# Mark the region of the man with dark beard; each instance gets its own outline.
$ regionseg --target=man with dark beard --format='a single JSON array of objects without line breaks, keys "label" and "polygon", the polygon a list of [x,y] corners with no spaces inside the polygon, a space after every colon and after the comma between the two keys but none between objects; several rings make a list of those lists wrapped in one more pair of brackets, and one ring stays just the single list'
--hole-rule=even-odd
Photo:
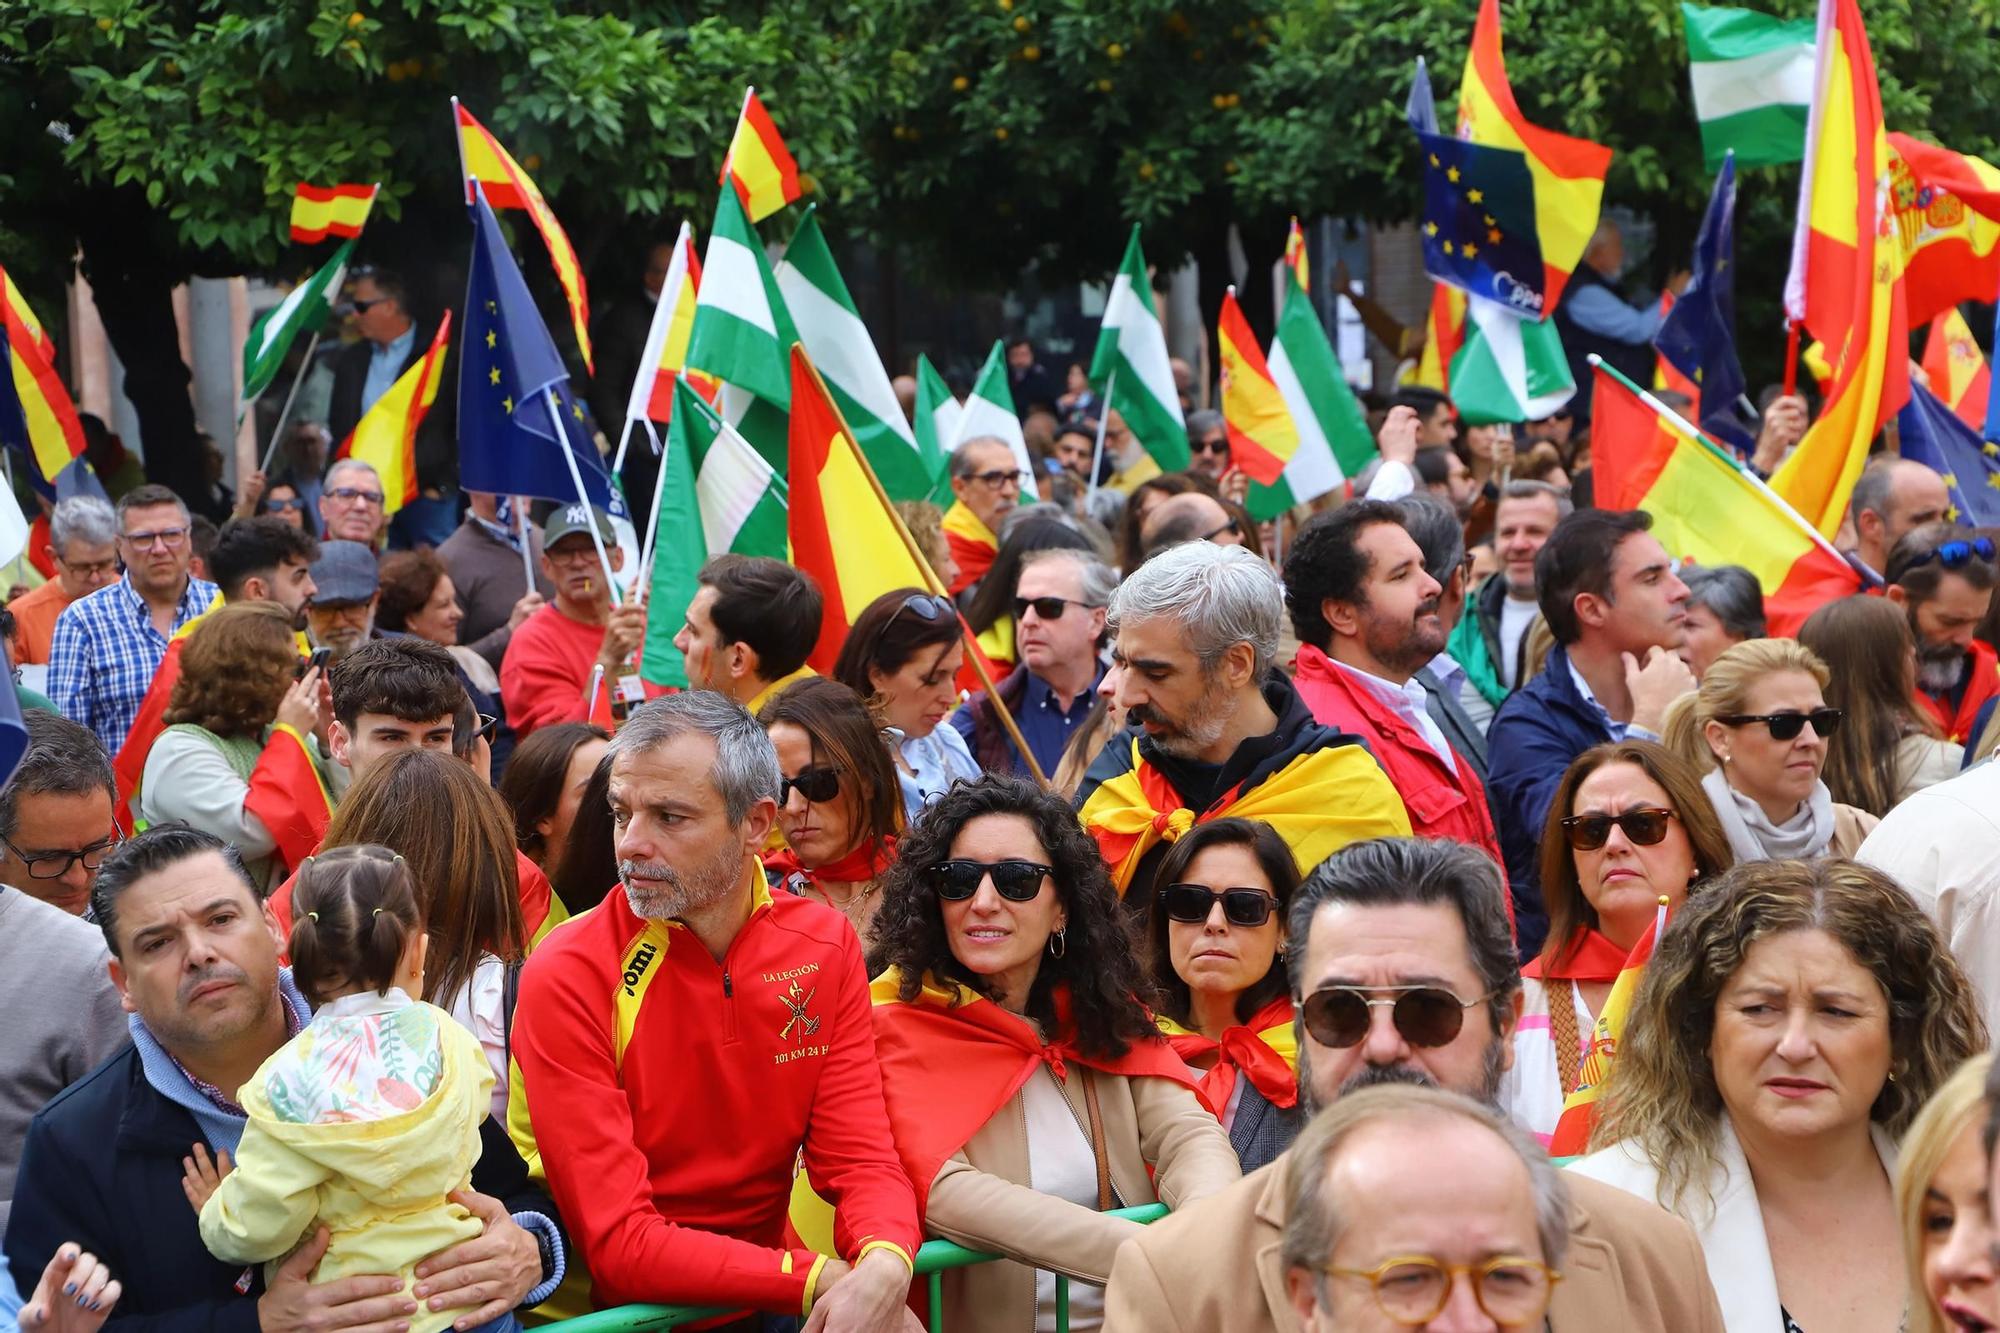
[{"label": "man with dark beard", "polygon": [[1285,563],[1284,580],[1293,625],[1301,644],[1293,671],[1294,684],[1316,721],[1363,737],[1406,806],[1416,836],[1454,839],[1481,848],[1498,863],[1501,857],[1482,784],[1470,760],[1456,751],[1430,713],[1425,688],[1413,678],[1443,650],[1448,634],[1439,614],[1442,587],[1427,571],[1423,553],[1394,505],[1362,500],[1315,519],[1301,530]]},{"label": "man with dark beard", "polygon": [[1932,523],[1906,533],[1892,549],[1887,564],[1887,597],[1905,608],[1916,641],[1917,669],[1915,700],[1935,718],[1950,741],[1967,745],[1977,736],[1974,723],[1982,707],[2000,691],[2000,656],[1974,633],[1986,615],[1996,581],[1994,543],[1949,523]]},{"label": "man with dark beard", "polygon": [[[1312,1112],[1353,1091],[1386,1083],[1438,1087],[1491,1104],[1498,1103],[1523,1002],[1517,965],[1505,921],[1500,870],[1485,854],[1443,840],[1379,839],[1346,848],[1319,866],[1293,896],[1287,923],[1298,1024],[1301,1103]],[[1120,1247],[1106,1291],[1104,1333],[1196,1329],[1209,1333],[1294,1333],[1300,1326],[1287,1292],[1279,1248],[1287,1218],[1288,1152],[1227,1190],[1178,1211]],[[1571,1175],[1568,1251],[1547,1320],[1554,1333],[1615,1329],[1630,1333],[1720,1333],[1723,1320],[1695,1236],[1686,1223],[1635,1197]]]},{"label": "man with dark beard", "polygon": [[1403,802],[1359,738],[1317,723],[1288,678],[1275,669],[1284,587],[1269,566],[1245,548],[1190,542],[1155,555],[1125,580],[1112,600],[1107,625],[1114,637],[1113,669],[1105,684],[1138,733],[1116,732],[1088,770],[1077,794],[1080,819],[1099,845],[1120,894],[1141,905],[1150,903],[1154,870],[1168,843],[1195,824],[1228,814],[1267,823],[1285,840],[1300,867],[1311,867],[1351,841],[1411,832]]},{"label": "man with dark beard", "polygon": [[[871,1024],[868,983],[859,942],[846,919],[818,902],[768,890],[757,856],[774,821],[781,773],[770,739],[739,703],[712,691],[663,696],[632,713],[610,746],[609,794],[622,892],[545,940],[523,971],[511,1045],[524,1095],[509,1102],[516,1140],[531,1139],[563,1216],[578,1239],[596,1307],[644,1301],[814,1315],[811,1328],[867,1333],[917,1329],[904,1302],[920,1237],[914,1194],[892,1146]],[[800,1150],[813,1189],[836,1206],[836,1259],[786,1241],[786,1212]]]}]

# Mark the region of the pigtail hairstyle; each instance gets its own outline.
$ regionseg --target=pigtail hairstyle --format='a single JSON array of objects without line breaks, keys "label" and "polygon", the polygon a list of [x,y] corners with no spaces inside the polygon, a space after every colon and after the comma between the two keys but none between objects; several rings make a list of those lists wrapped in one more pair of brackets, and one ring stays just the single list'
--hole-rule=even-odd
[{"label": "pigtail hairstyle", "polygon": [[411,938],[422,931],[412,878],[403,857],[380,845],[360,844],[335,848],[304,860],[293,886],[294,923],[289,946],[294,980],[310,1004],[318,1008],[339,993],[370,989],[384,994],[394,982],[400,960]]}]

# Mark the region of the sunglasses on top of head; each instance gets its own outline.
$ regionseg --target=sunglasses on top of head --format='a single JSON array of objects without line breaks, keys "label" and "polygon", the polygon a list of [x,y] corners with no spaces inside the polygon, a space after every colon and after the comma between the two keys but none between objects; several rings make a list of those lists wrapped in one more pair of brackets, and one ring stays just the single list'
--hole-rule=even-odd
[{"label": "sunglasses on top of head", "polygon": [[933,622],[952,617],[956,611],[955,604],[945,597],[926,593],[915,593],[906,597],[900,607],[898,614],[905,611],[915,614],[924,620]]},{"label": "sunglasses on top of head", "polygon": [[1934,562],[1949,570],[1961,569],[1976,558],[1981,561],[1991,563],[1996,558],[1996,547],[1992,540],[1982,536],[1967,540],[1954,540],[1943,542],[1933,550],[1914,556],[1905,567],[1905,571],[1922,567]]}]

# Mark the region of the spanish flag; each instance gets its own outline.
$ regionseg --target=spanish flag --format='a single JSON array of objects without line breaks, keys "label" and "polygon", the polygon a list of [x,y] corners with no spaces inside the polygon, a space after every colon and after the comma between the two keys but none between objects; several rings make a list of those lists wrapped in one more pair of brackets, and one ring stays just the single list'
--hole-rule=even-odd
[{"label": "spanish flag", "polygon": [[77,410],[54,364],[56,346],[26,302],[10,275],[0,266],[0,356],[4,356],[8,372],[0,382],[0,444],[17,449],[33,459],[42,480],[50,484],[84,449],[84,437]]},{"label": "spanish flag", "polygon": [[1550,1157],[1571,1157],[1585,1153],[1599,1113],[1596,1106],[1613,1071],[1618,1046],[1623,1037],[1634,996],[1666,924],[1669,900],[1662,896],[1654,922],[1633,947],[1615,981],[1590,1036],[1575,1090],[1567,1096],[1562,1114],[1547,1146]]},{"label": "spanish flag", "polygon": [[1467,312],[1467,295],[1462,289],[1435,280],[1426,319],[1422,352],[1412,379],[1413,383],[1449,393],[1450,380],[1449,368],[1464,343]]},{"label": "spanish flag", "polygon": [[302,243],[314,243],[331,236],[350,238],[358,237],[372,208],[379,187],[373,184],[342,184],[326,187],[301,182],[297,185],[290,220],[291,240]]},{"label": "spanish flag", "polygon": [[1920,365],[1929,380],[1929,388],[1957,417],[1975,430],[1983,430],[1989,401],[1991,377],[1989,367],[1962,315],[1955,306],[1932,320]]},{"label": "spanish flag", "polygon": [[1458,121],[1458,136],[1476,143],[1519,151],[1525,155],[1533,182],[1536,231],[1545,269],[1545,304],[1537,317],[1545,318],[1555,310],[1568,277],[1582,257],[1597,226],[1604,179],[1612,154],[1609,148],[1538,127],[1528,121],[1515,101],[1504,67],[1498,0],[1482,0],[1461,87]]},{"label": "spanish flag", "polygon": [[288,725],[279,724],[271,732],[248,779],[244,809],[265,824],[277,847],[278,855],[288,869],[294,872],[325,840],[333,802],[302,735]]},{"label": "spanish flag", "polygon": [[1234,465],[1264,487],[1276,484],[1299,445],[1300,434],[1231,288],[1226,292],[1219,319],[1218,336],[1221,402]]},{"label": "spanish flag", "polygon": [[451,322],[451,311],[445,311],[426,355],[402,374],[387,392],[371,406],[336,452],[335,458],[350,458],[371,464],[383,480],[385,513],[393,514],[418,495],[414,439],[438,392]]},{"label": "spanish flag", "polygon": [[567,300],[577,344],[587,369],[594,373],[593,350],[588,331],[589,311],[585,277],[569,238],[533,181],[498,140],[454,98],[452,102],[458,134],[468,207],[473,204],[472,181],[480,181],[488,204],[495,209],[521,209],[527,211],[542,237]]},{"label": "spanish flag", "polygon": [[1966,300],[1990,302],[2000,285],[2000,221],[1991,215],[2000,196],[2000,170],[1984,160],[1890,133],[1892,183],[1890,205],[1904,256],[1904,289],[1909,325],[1919,325]]},{"label": "spanish flag", "polygon": [[744,104],[717,182],[732,183],[751,222],[759,222],[802,196],[803,192],[796,163],[753,88],[746,88]]},{"label": "spanish flag", "polygon": [[1238,1077],[1247,1077],[1260,1094],[1277,1107],[1290,1108],[1298,1103],[1297,1031],[1290,997],[1281,994],[1246,1022],[1226,1029],[1218,1042],[1161,1015],[1155,1023],[1176,1053],[1195,1070],[1195,1060],[1211,1060],[1205,1072],[1198,1072],[1197,1091],[1209,1109],[1221,1118],[1233,1098]]},{"label": "spanish flag", "polygon": [[1291,220],[1285,246],[1283,262],[1299,289],[1310,292],[1309,273],[1309,262],[1306,241],[1298,220],[1295,215]]},{"label": "spanish flag", "polygon": [[693,245],[691,228],[683,222],[659,297],[627,409],[628,420],[669,421],[672,416],[675,382],[685,373],[693,389],[706,401],[713,402],[719,389],[717,381],[703,374],[686,370],[687,356],[702,268]]}]

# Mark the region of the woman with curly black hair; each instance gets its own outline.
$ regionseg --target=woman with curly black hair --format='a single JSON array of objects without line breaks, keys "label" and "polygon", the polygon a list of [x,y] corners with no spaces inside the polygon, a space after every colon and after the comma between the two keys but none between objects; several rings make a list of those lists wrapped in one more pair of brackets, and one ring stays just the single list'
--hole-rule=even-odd
[{"label": "woman with curly black hair", "polygon": [[895,1142],[926,1214],[927,1233],[1013,1260],[945,1274],[946,1325],[979,1333],[1027,1333],[1053,1322],[1055,1274],[1070,1277],[1070,1328],[1096,1329],[1113,1254],[1137,1225],[1097,1215],[1109,1209],[1160,1201],[1176,1208],[1225,1188],[1241,1175],[1229,1138],[1195,1095],[1193,1075],[1155,1029],[1145,1003],[1150,991],[1102,859],[1066,803],[1020,779],[991,775],[950,788],[928,808],[902,841],[872,931],[876,1037]]}]

